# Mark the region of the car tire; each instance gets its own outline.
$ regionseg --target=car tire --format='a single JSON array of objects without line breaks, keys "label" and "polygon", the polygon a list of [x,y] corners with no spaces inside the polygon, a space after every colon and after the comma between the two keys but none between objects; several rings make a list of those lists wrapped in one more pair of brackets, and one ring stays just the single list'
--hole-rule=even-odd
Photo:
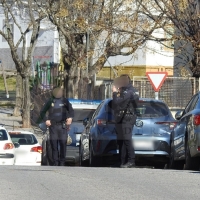
[{"label": "car tire", "polygon": [[166,164],[167,163],[156,163],[154,166],[155,169],[164,169]]},{"label": "car tire", "polygon": [[81,166],[85,167],[89,166],[89,160],[83,160],[82,155],[82,146],[80,143],[79,154],[79,166]]},{"label": "car tire", "polygon": [[171,140],[170,150],[170,154],[168,166],[169,169],[183,169],[184,165],[185,164],[181,161],[178,161],[174,160],[174,145],[172,141]]},{"label": "car tire", "polygon": [[189,148],[188,142],[186,142],[185,151],[185,165],[184,169],[187,170],[199,170],[200,164],[199,160],[200,161],[199,157],[191,157],[190,151]]},{"label": "car tire", "polygon": [[93,155],[93,151],[92,144],[89,149],[90,149],[89,154],[90,152],[89,156],[90,154],[89,159],[89,166],[92,167],[100,167],[102,163],[102,159],[99,155],[98,157]]}]

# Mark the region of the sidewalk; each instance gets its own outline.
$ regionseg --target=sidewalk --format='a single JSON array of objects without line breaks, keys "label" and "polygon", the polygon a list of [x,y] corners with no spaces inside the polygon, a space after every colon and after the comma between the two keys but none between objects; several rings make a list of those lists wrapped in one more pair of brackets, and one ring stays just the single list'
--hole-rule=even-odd
[{"label": "sidewalk", "polygon": [[42,143],[42,137],[43,137],[40,131],[37,131],[38,128],[37,127],[27,128],[21,128],[22,124],[22,117],[16,117],[12,116],[13,112],[13,109],[10,109],[0,108],[0,124],[1,124],[9,131],[17,130],[22,131],[29,131],[35,134],[40,144]]}]

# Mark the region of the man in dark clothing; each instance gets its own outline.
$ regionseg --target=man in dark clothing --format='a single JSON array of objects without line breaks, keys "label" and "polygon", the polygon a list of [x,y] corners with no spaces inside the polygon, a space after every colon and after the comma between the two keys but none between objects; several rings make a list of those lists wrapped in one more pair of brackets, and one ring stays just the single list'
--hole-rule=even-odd
[{"label": "man in dark clothing", "polygon": [[136,119],[136,109],[138,101],[139,101],[139,97],[136,91],[133,87],[131,83],[130,77],[127,75],[123,75],[117,79],[114,83],[113,90],[113,105],[115,117],[116,124],[117,140],[119,147],[119,153],[121,165],[120,167],[125,168],[130,168],[135,166],[135,154],[132,139],[132,132]]},{"label": "man in dark clothing", "polygon": [[[72,122],[72,118],[74,117],[74,111],[70,102],[65,98],[63,98],[63,90],[60,88],[55,88],[53,91],[53,97],[48,100],[43,107],[40,113],[40,116],[37,122],[38,123],[39,123],[44,119],[47,112],[48,112],[48,116],[46,120],[46,124],[49,128],[50,137],[50,141],[52,150],[52,157],[54,162],[53,165],[55,166],[59,166],[57,165],[63,166],[65,165],[66,149],[67,140],[69,127]],[[59,155],[58,150],[58,142],[60,146],[60,156],[57,155]]]}]

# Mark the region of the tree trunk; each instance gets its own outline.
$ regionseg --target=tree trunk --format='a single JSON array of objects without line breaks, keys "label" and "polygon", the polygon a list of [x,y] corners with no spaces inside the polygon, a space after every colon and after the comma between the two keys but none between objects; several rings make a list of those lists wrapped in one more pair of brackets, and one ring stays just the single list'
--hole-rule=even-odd
[{"label": "tree trunk", "polygon": [[16,99],[15,106],[13,114],[15,116],[19,116],[21,115],[21,111],[20,111],[22,107],[23,97],[22,93],[23,89],[22,78],[20,74],[18,72],[16,79]]},{"label": "tree trunk", "polygon": [[29,78],[30,77],[26,75],[25,79],[24,77],[23,80],[23,87],[24,85],[23,90],[24,99],[23,110],[22,118],[23,124],[23,128],[29,128],[31,127],[30,112],[30,104],[31,100],[30,95]]},{"label": "tree trunk", "polygon": [[69,70],[68,71],[66,79],[66,97],[69,98],[73,98],[77,99],[78,97],[79,84],[80,76],[80,71],[81,71],[80,67],[78,67],[76,62],[73,62]]}]

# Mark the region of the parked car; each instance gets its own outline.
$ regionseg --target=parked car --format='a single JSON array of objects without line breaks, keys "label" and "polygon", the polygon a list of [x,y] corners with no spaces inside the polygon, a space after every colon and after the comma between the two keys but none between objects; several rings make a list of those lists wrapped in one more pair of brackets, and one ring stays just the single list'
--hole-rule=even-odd
[{"label": "parked car", "polygon": [[15,161],[15,147],[6,129],[1,125],[0,126],[0,165],[14,165]]},{"label": "parked car", "polygon": [[[71,164],[75,165],[79,164],[79,152],[80,136],[84,129],[83,121],[84,119],[92,116],[97,107],[100,103],[102,101],[94,100],[87,100],[69,99],[70,103],[72,103],[72,106],[74,110],[74,116],[73,121],[70,127],[67,144],[66,143],[67,147],[66,160],[67,164]],[[46,133],[43,138],[42,145],[43,150],[42,157],[42,165],[52,165],[53,161],[52,156],[52,151],[49,138],[49,131],[46,131]],[[45,126],[41,124],[40,126],[45,132],[45,128],[42,128],[41,126]]]},{"label": "parked car", "polygon": [[15,150],[15,165],[23,165],[40,166],[41,164],[41,158],[42,148],[40,144],[38,142],[35,136],[32,132],[26,131],[9,131],[9,134],[14,145],[18,147]]},{"label": "parked car", "polygon": [[[199,170],[200,164],[200,99],[199,101],[200,93],[197,93],[197,94],[193,96],[183,111],[180,111],[176,113],[175,117],[178,121],[177,125],[172,133],[171,144],[170,161],[169,166],[170,168],[179,169],[184,169],[182,168],[189,170]],[[184,166],[185,163],[185,168]]]},{"label": "parked car", "polygon": [[[137,118],[132,134],[135,150],[137,162],[149,162],[156,167],[160,168],[164,168],[169,159],[170,147],[170,137],[172,129],[175,127],[176,123],[169,109],[165,103],[161,101],[153,99],[140,98],[139,103],[137,110]],[[91,118],[84,121],[85,127],[84,131],[81,135],[80,144],[80,165],[101,166],[102,163],[111,164],[117,159],[118,153],[118,148],[116,140],[116,135],[115,124],[112,107],[112,99],[106,99],[100,104],[95,112]]]}]

